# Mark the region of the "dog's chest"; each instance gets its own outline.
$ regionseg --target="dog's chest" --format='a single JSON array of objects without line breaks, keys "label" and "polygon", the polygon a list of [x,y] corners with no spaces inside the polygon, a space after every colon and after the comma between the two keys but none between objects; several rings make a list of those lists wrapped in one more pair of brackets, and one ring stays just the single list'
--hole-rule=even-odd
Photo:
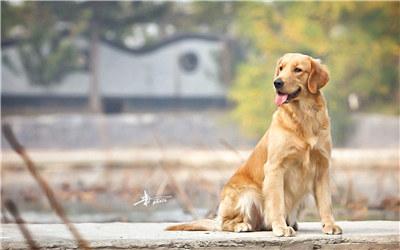
[{"label": "dog's chest", "polygon": [[303,127],[304,135],[305,139],[304,141],[307,145],[309,147],[312,149],[319,147],[323,138],[327,131],[326,130],[322,128],[321,123],[320,121],[316,120],[308,123],[311,125]]},{"label": "dog's chest", "polygon": [[303,151],[299,152],[297,160],[292,163],[288,170],[286,174],[286,182],[290,187],[292,195],[293,194],[300,197],[305,194],[309,192],[313,189],[314,181],[318,165],[318,162],[321,156],[321,153],[318,144],[319,139],[316,136],[311,142],[307,148]]},{"label": "dog's chest", "polygon": [[315,135],[311,136],[306,140],[306,141],[310,148],[312,149],[316,148],[316,146],[319,140],[319,136]]},{"label": "dog's chest", "polygon": [[313,190],[314,181],[315,173],[316,173],[315,168],[311,165],[299,164],[291,167],[285,174],[285,180],[284,182],[285,190],[290,191],[286,194],[290,195],[294,200],[301,199],[305,195]]},{"label": "dog's chest", "polygon": [[299,164],[299,168],[305,175],[309,175],[313,176],[313,174],[315,171],[316,166],[321,155],[324,155],[323,151],[323,140],[322,136],[318,135],[314,135],[307,138],[305,142],[306,144],[304,148],[305,148],[303,152],[300,152],[301,156],[301,164]]}]

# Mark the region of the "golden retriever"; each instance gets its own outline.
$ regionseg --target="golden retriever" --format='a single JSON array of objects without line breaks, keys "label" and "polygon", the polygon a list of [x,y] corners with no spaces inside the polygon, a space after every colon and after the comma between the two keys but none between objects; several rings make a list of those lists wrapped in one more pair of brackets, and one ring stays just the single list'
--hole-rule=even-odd
[{"label": "golden retriever", "polygon": [[297,229],[296,217],[298,209],[307,193],[313,192],[322,222],[322,231],[326,234],[342,234],[342,229],[336,225],[333,217],[329,179],[329,167],[332,144],[330,130],[330,121],[327,110],[325,98],[320,90],[329,82],[329,74],[327,68],[320,61],[309,56],[297,53],[288,53],[278,60],[275,73],[274,84],[276,94],[275,103],[278,107],[274,114],[269,128],[245,163],[236,171],[223,188],[217,217],[213,220],[199,220],[183,224],[171,226],[165,230],[209,230],[241,232],[264,230],[272,230],[275,236],[294,236]]}]

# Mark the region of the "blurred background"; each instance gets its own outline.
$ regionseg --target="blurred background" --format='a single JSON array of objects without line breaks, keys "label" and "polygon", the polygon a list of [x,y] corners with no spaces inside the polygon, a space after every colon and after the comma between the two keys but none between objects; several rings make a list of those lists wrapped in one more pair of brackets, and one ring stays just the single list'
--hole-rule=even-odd
[{"label": "blurred background", "polygon": [[[331,70],[331,81],[324,90],[331,118],[334,147],[332,162],[332,188],[336,217],[341,220],[399,220],[400,205],[399,172],[399,108],[400,2],[176,2],[99,2],[89,1],[43,2],[1,1],[1,116],[3,124],[9,124],[20,143],[25,147],[37,170],[48,182],[73,222],[144,221],[179,221],[214,216],[222,186],[244,160],[267,128],[274,110],[272,80],[276,60],[286,52],[301,52],[322,60]],[[60,221],[49,206],[46,197],[3,135],[1,139],[1,169],[2,223],[11,222],[13,217],[3,208],[4,200],[12,200],[17,206],[24,220],[33,223],[56,223]],[[300,221],[315,221],[320,220],[312,198],[300,215]],[[143,198],[144,191],[152,197],[171,196],[166,202],[147,206],[143,203],[133,206]]]}]

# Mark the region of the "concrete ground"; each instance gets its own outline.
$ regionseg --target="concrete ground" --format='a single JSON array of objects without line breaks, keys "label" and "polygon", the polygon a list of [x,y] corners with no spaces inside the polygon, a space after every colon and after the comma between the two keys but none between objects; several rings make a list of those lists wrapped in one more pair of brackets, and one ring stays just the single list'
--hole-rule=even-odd
[{"label": "concrete ground", "polygon": [[[102,224],[90,223],[76,224],[77,228],[94,249],[217,249],[258,249],[262,248],[275,249],[295,249],[299,250],[306,249],[400,249],[399,221],[359,221],[357,222],[337,222],[345,230],[343,235],[331,236],[322,234],[320,223],[300,223],[300,230],[295,237],[285,238],[274,237],[271,232],[232,233],[226,232],[171,232],[162,230],[170,223],[106,223]],[[77,245],[63,224],[29,224],[28,227],[38,245],[44,249],[75,249]],[[15,224],[2,224],[1,240],[2,244],[1,249],[27,249],[25,241]]]}]

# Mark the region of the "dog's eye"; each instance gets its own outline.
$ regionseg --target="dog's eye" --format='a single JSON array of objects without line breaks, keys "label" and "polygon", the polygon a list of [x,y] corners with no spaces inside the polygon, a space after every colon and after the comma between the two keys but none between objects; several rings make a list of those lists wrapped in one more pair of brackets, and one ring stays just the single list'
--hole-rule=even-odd
[{"label": "dog's eye", "polygon": [[281,65],[279,68],[279,71],[282,71],[283,67]]},{"label": "dog's eye", "polygon": [[298,73],[303,71],[301,70],[303,69],[301,69],[297,67],[294,69],[294,72]]}]

